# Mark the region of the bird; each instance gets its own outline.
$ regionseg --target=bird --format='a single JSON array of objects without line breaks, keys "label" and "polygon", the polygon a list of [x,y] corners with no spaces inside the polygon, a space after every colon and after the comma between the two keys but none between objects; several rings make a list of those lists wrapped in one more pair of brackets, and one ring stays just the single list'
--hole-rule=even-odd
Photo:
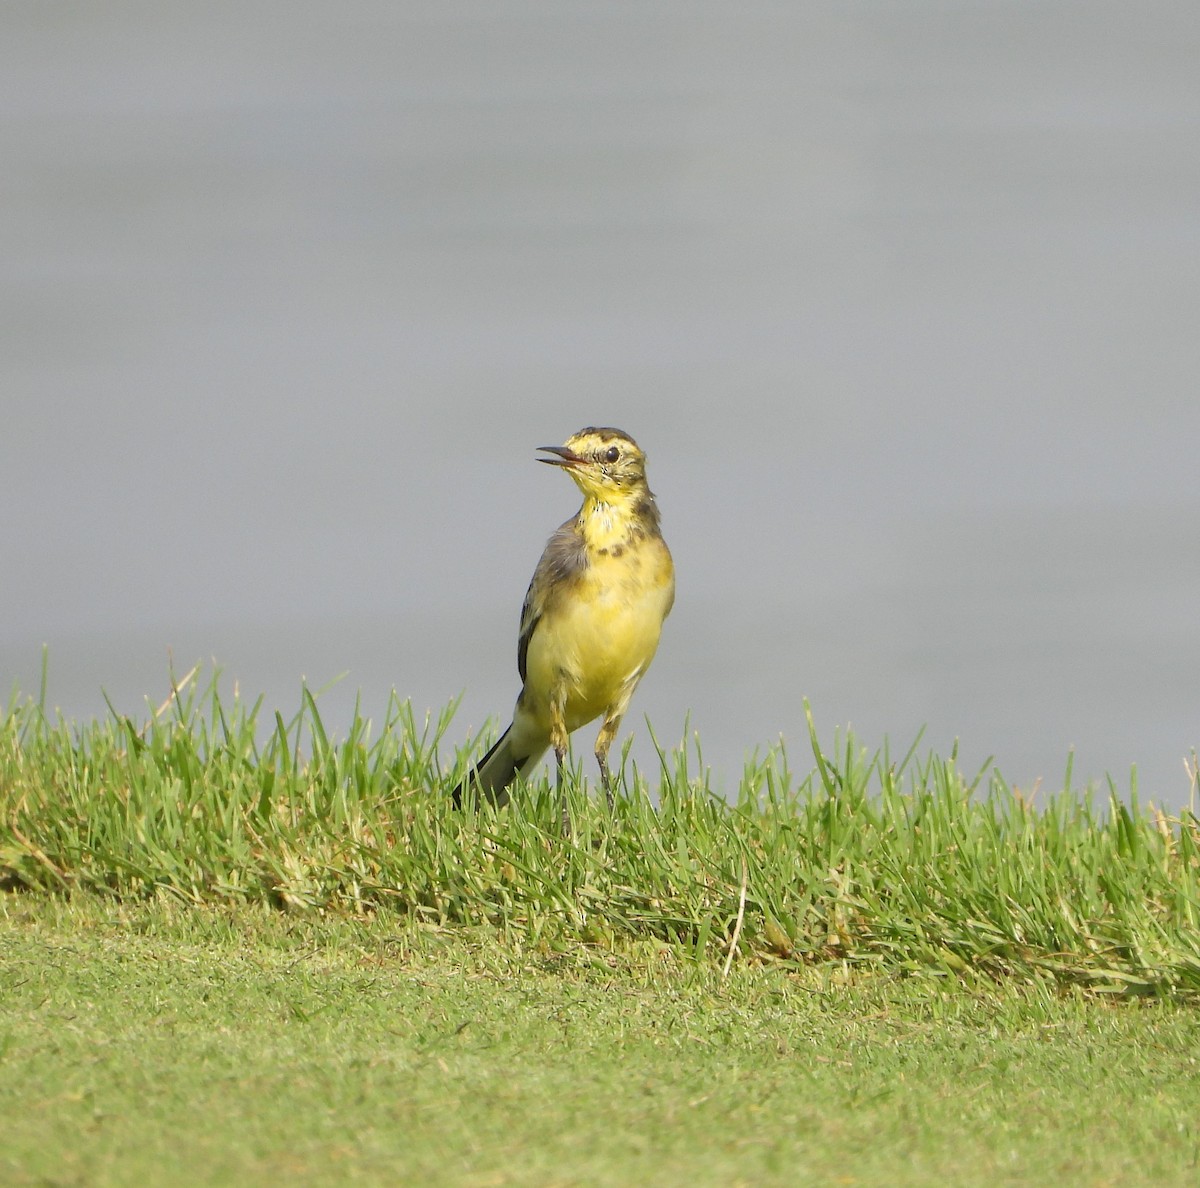
[{"label": "bird", "polygon": [[[453,791],[453,804],[461,807],[472,788],[497,805],[508,803],[511,787],[518,777],[528,777],[549,748],[554,748],[560,790],[569,734],[597,718],[603,718],[594,751],[609,808],[614,798],[607,756],[633,695],[658,649],[662,626],[675,601],[674,563],[661,531],[659,510],[646,478],[646,455],[630,435],[617,428],[588,426],[567,439],[563,446],[539,446],[537,461],[563,469],[584,496],[580,511],[551,534],[530,582],[521,611],[517,656],[521,686],[510,726]],[[570,824],[564,801],[563,824],[569,832]]]}]

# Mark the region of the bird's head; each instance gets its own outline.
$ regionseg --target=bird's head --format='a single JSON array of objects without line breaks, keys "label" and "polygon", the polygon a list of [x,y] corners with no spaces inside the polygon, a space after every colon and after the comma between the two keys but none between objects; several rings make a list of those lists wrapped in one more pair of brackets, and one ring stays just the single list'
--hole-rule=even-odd
[{"label": "bird's head", "polygon": [[619,429],[587,427],[570,437],[563,446],[545,446],[538,449],[554,456],[537,460],[564,468],[586,496],[604,502],[617,502],[646,492],[645,455],[632,438]]}]

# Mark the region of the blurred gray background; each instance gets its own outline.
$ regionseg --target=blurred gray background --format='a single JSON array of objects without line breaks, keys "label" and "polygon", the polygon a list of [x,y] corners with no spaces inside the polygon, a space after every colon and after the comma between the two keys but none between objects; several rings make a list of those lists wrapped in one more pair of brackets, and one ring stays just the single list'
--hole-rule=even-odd
[{"label": "blurred gray background", "polygon": [[512,708],[518,607],[546,535],[578,507],[572,484],[534,461],[534,449],[592,423],[624,427],[644,445],[678,570],[679,602],[628,720],[639,762],[653,764],[643,714],[665,742],[679,741],[687,714],[720,787],[735,788],[745,754],[785,737],[794,767],[809,769],[801,698],[808,697],[825,740],[849,723],[868,745],[952,747],[971,771],[989,755],[1012,783],[1058,787],[1072,746],[1077,782],[1112,776],[1174,806],[1188,799],[1183,759],[1200,741],[1200,387],[1200,9],[1193,0],[1125,2],[513,3],[17,3],[0,12],[0,687],[36,695],[43,643],[50,645],[50,702],[75,719],[106,713],[102,693],[135,717],[168,692],[168,670],[214,659],[243,693],[292,712],[301,687],[349,674],[322,697],[327,723],[344,731],[356,697],[377,720],[393,686],[422,713],[464,693],[452,741]]}]

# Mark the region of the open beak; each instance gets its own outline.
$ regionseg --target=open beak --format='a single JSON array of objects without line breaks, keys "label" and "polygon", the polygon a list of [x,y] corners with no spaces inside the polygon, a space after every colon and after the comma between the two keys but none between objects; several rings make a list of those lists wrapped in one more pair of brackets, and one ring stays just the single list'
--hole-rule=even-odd
[{"label": "open beak", "polygon": [[586,460],[565,446],[543,446],[536,448],[540,451],[555,455],[555,457],[547,458],[538,458],[537,461],[548,464],[570,468],[574,468],[584,463]]}]

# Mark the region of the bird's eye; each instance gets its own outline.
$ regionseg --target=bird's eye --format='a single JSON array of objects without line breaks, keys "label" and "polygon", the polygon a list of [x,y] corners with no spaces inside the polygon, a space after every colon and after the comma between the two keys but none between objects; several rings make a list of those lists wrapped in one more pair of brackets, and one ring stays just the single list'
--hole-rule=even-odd
[{"label": "bird's eye", "polygon": [[620,452],[617,446],[612,446],[607,451],[604,458],[610,463],[615,463],[620,456]]}]

